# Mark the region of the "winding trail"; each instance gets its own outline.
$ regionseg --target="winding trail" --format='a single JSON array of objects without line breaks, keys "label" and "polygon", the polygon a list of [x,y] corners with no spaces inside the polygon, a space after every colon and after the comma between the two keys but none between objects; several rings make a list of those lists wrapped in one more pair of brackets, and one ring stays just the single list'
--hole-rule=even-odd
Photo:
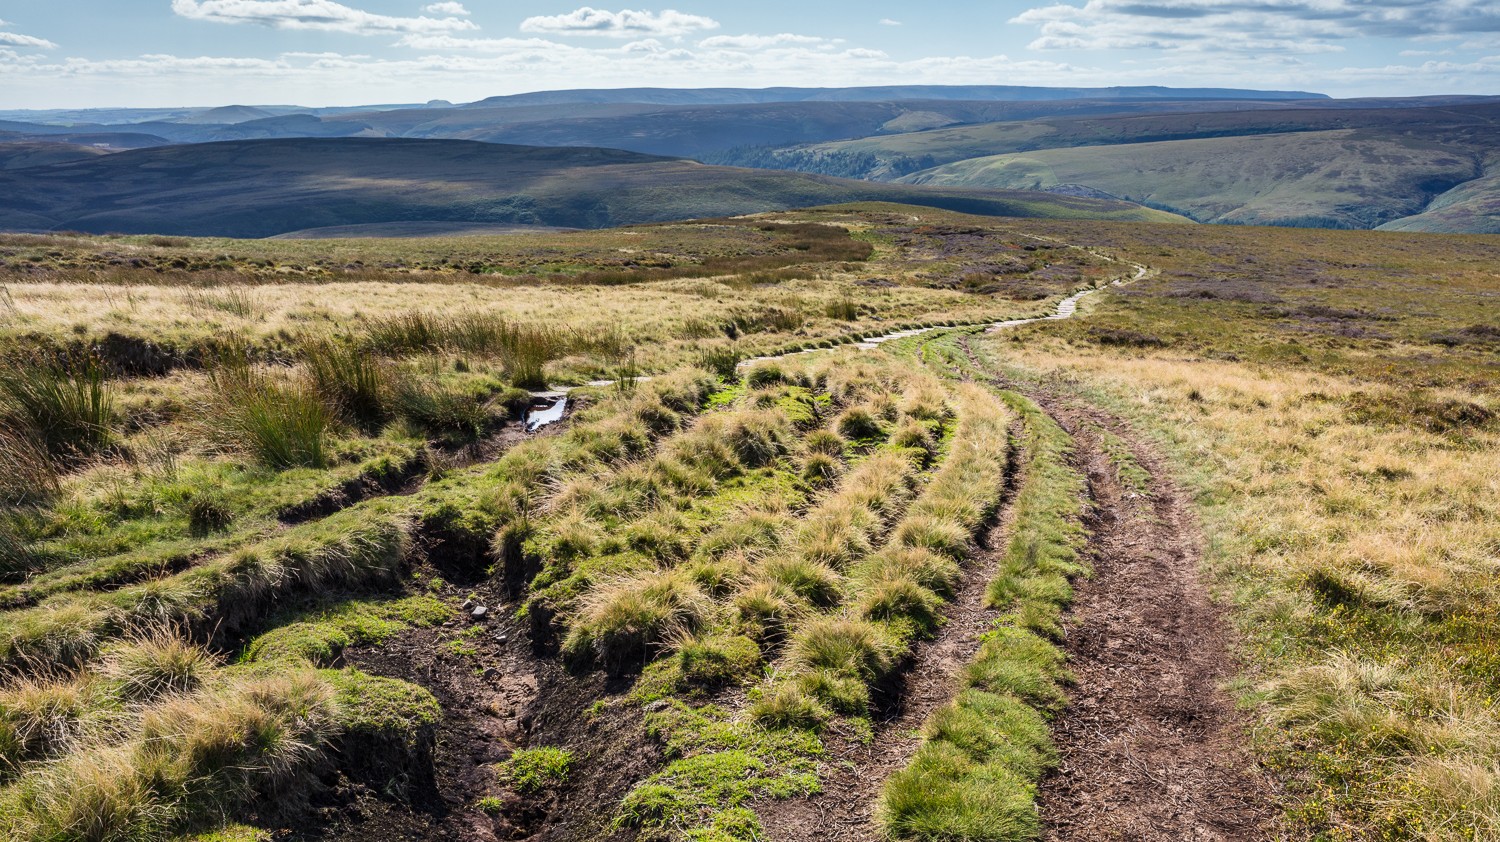
[{"label": "winding trail", "polygon": [[[1047,841],[1148,840],[1155,842],[1223,842],[1270,839],[1274,831],[1276,794],[1274,781],[1257,767],[1247,748],[1245,718],[1222,688],[1238,668],[1231,655],[1235,642],[1222,609],[1213,604],[1199,575],[1201,539],[1187,497],[1171,480],[1164,460],[1119,418],[1054,391],[1024,387],[996,377],[992,385],[1024,392],[1075,439],[1077,467],[1087,475],[1092,576],[1077,583],[1077,599],[1066,617],[1063,643],[1077,681],[1052,729],[1061,764],[1040,786],[1039,801]],[[906,763],[921,741],[916,732],[931,712],[953,697],[958,672],[976,650],[978,639],[995,613],[982,607],[983,586],[1010,529],[1013,468],[1000,520],[989,531],[938,637],[915,651],[912,665],[877,713],[874,739],[866,746],[840,735],[831,735],[824,792],[813,797],[756,804],[769,837],[777,842],[860,842],[879,838],[872,816],[883,780]],[[1120,440],[1151,478],[1142,490],[1123,487],[1104,436]],[[1081,302],[1105,286],[1069,295],[1051,315],[994,323],[986,333],[1076,316]],[[865,348],[935,330],[900,331],[859,344]],[[1115,260],[1133,268],[1133,275],[1108,286],[1144,279],[1153,273],[1145,265]]]},{"label": "winding trail", "polygon": [[[1257,767],[1247,748],[1246,718],[1222,687],[1236,672],[1234,637],[1222,609],[1210,600],[1199,574],[1201,541],[1187,496],[1170,478],[1165,460],[1116,417],[1065,395],[1036,388],[1026,392],[1075,439],[1077,467],[1085,472],[1091,505],[1089,552],[1094,574],[1075,583],[1076,597],[1064,623],[1064,645],[1076,682],[1068,692],[1068,706],[1052,725],[1060,767],[1043,781],[1038,798],[1048,842],[1108,840],[1219,842],[1272,839],[1276,810],[1275,783]],[[1151,477],[1143,490],[1124,485],[1103,438],[1116,436]]]},{"label": "winding trail", "polygon": [[[1207,842],[1268,839],[1274,819],[1274,785],[1256,768],[1245,747],[1244,721],[1221,686],[1235,671],[1232,634],[1198,577],[1200,542],[1187,498],[1170,480],[1163,460],[1119,419],[1060,393],[1013,384],[994,373],[993,385],[1025,393],[1076,439],[1078,465],[1089,481],[1092,578],[1077,583],[1077,599],[1065,622],[1064,643],[1077,682],[1053,727],[1061,765],[1040,787],[1039,802],[1049,842],[1132,840]],[[626,785],[660,760],[654,751],[642,751],[639,724],[609,717],[596,721],[580,702],[599,689],[537,667],[525,630],[506,620],[480,646],[485,677],[443,689],[444,701],[469,712],[457,740],[470,751],[438,749],[442,778],[460,783],[455,794],[426,789],[427,816],[408,826],[379,810],[349,836],[414,838],[452,832],[471,838],[607,838],[611,833],[577,804],[617,803]],[[823,793],[807,798],[755,803],[769,840],[777,842],[865,842],[879,838],[872,816],[884,779],[905,765],[921,742],[919,729],[931,713],[953,697],[959,677],[996,613],[983,605],[985,587],[1012,530],[1013,501],[1025,455],[1013,451],[999,515],[984,536],[938,636],[920,645],[897,682],[877,691],[874,739],[862,743],[852,734],[830,733]],[[526,743],[550,728],[555,739],[585,734],[614,759],[568,803],[546,805],[519,826],[499,827],[463,810],[463,799],[483,790],[475,771],[498,759],[490,747]],[[1141,264],[1090,252],[1132,270],[1128,276],[1063,298],[1049,315],[995,322],[983,329],[991,334],[1025,325],[1075,318],[1082,302],[1108,288],[1147,278],[1154,272]],[[1100,431],[1120,438],[1152,478],[1144,492],[1122,487]],[[533,430],[565,419],[566,389],[542,393],[526,425]],[[512,697],[494,690],[495,677],[523,671],[529,664],[531,680]],[[949,328],[925,328],[888,333],[856,344],[862,349]],[[408,650],[384,667],[398,673],[422,668]],[[743,361],[742,366],[812,352],[800,351]],[[412,640],[418,649],[435,649],[436,640]],[[497,605],[505,596],[481,589]],[[978,336],[963,337],[965,351]]]}]

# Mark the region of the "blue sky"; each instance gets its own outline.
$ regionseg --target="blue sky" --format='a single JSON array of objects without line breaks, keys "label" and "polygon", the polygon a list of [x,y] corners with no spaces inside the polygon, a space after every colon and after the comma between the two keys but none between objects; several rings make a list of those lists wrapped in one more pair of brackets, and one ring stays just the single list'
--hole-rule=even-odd
[{"label": "blue sky", "polygon": [[1177,85],[1316,90],[1343,97],[1455,93],[1500,94],[1500,0],[1038,0],[1021,2],[742,0],[687,0],[623,6],[501,0],[0,0],[0,108],[158,107],[238,103],[324,105],[473,100],[497,94],[571,87],[834,86],[868,84]]}]

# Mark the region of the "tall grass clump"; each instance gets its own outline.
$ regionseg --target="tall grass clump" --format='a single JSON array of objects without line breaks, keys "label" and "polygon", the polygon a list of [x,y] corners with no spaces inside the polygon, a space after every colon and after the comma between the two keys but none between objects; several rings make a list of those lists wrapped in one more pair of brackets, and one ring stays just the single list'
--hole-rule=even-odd
[{"label": "tall grass clump", "polygon": [[594,657],[613,675],[651,660],[669,639],[698,628],[714,610],[712,601],[688,575],[676,572],[653,572],[598,585],[586,596],[564,644],[564,651],[574,658]]},{"label": "tall grass clump", "polygon": [[391,407],[395,415],[423,430],[465,441],[477,439],[491,420],[490,413],[481,397],[469,390],[422,376],[406,376],[397,381],[391,393]]},{"label": "tall grass clump", "polygon": [[739,376],[739,366],[744,357],[741,351],[733,344],[711,346],[698,351],[695,357],[695,362],[697,366],[714,373],[727,382],[732,382],[737,380]]},{"label": "tall grass clump", "polygon": [[332,413],[313,384],[290,375],[265,370],[252,365],[245,356],[228,356],[211,371],[215,402],[203,409],[203,421],[214,432],[232,444],[249,453],[264,465],[276,469],[303,467],[323,468],[328,465],[327,434],[333,419]]},{"label": "tall grass clump", "polygon": [[60,489],[58,468],[39,436],[31,434],[29,430],[11,429],[0,429],[0,507],[20,508],[43,505],[55,498]]},{"label": "tall grass clump", "polygon": [[588,347],[588,341],[552,327],[516,323],[494,314],[451,316],[414,312],[372,321],[367,327],[365,343],[377,353],[397,355],[419,352],[449,352],[499,357],[508,379],[517,387],[534,390],[547,388],[545,366],[577,346]]},{"label": "tall grass clump", "polygon": [[129,725],[122,742],[98,741],[55,762],[32,769],[4,794],[0,809],[0,831],[18,842],[77,840],[81,842],[158,842],[224,817],[253,803],[296,803],[304,797],[299,792],[340,727],[331,687],[310,670],[278,676],[264,676],[189,695],[176,696],[124,713]]},{"label": "tall grass clump", "polygon": [[16,361],[0,364],[0,409],[12,434],[30,436],[54,458],[70,459],[98,453],[110,444],[114,407],[113,390],[104,364],[94,354],[79,354],[61,362],[36,358],[24,362]]},{"label": "tall grass clump", "polygon": [[172,633],[159,632],[139,635],[111,646],[105,651],[100,672],[122,698],[134,702],[150,701],[168,695],[185,693],[198,689],[207,677],[214,664],[207,652]]},{"label": "tall grass clump", "polygon": [[309,376],[316,391],[335,411],[366,432],[376,432],[390,417],[390,404],[393,377],[388,363],[376,355],[366,353],[355,344],[330,340],[320,340],[308,344],[302,351]]},{"label": "tall grass clump", "polygon": [[845,321],[856,321],[860,315],[860,305],[851,297],[846,295],[841,298],[833,301],[828,304],[825,311],[828,318]]}]

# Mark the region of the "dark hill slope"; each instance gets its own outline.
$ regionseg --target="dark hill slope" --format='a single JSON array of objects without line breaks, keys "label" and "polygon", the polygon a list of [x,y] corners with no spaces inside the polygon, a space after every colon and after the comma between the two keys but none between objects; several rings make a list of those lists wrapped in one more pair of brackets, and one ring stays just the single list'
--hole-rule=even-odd
[{"label": "dark hill slope", "polygon": [[58,142],[34,141],[10,141],[0,143],[0,170],[7,170],[91,160],[109,154],[107,151],[89,146]]},{"label": "dark hill slope", "polygon": [[796,173],[735,169],[608,149],[520,147],[460,141],[345,138],[251,141],[165,147],[115,154],[97,160],[0,173],[0,227],[74,229],[82,231],[254,237],[328,226],[427,221],[591,227],[737,214],[852,201],[885,200],[996,215],[1182,221],[1129,203],[1009,191],[942,189],[858,182]]}]

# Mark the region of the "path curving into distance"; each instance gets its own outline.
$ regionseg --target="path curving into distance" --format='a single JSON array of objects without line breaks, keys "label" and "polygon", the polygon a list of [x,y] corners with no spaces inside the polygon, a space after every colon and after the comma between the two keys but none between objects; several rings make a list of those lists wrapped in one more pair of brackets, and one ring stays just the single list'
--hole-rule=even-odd
[{"label": "path curving into distance", "polygon": [[[1145,265],[1096,253],[1075,245],[1067,247],[1086,251],[1109,262],[1127,265],[1135,270],[1130,278],[1118,278],[1108,284],[1081,290],[1061,300],[1052,314],[995,322],[985,327],[985,333],[993,333],[1003,330],[1040,322],[1071,319],[1076,316],[1080,302],[1109,288],[1144,279],[1153,272]],[[532,393],[533,407],[527,412],[524,421],[527,432],[533,432],[561,421],[565,417],[571,390],[580,387],[562,386]],[[864,339],[854,344],[857,349],[872,350],[888,342],[953,328],[935,326],[902,330]],[[813,348],[749,358],[741,361],[737,366],[742,369],[758,363],[778,360],[829,349]],[[597,380],[584,384],[589,387],[608,387],[617,384],[617,380]],[[635,377],[635,382],[650,381],[650,376]],[[1034,237],[1044,241],[1050,238]]]}]

